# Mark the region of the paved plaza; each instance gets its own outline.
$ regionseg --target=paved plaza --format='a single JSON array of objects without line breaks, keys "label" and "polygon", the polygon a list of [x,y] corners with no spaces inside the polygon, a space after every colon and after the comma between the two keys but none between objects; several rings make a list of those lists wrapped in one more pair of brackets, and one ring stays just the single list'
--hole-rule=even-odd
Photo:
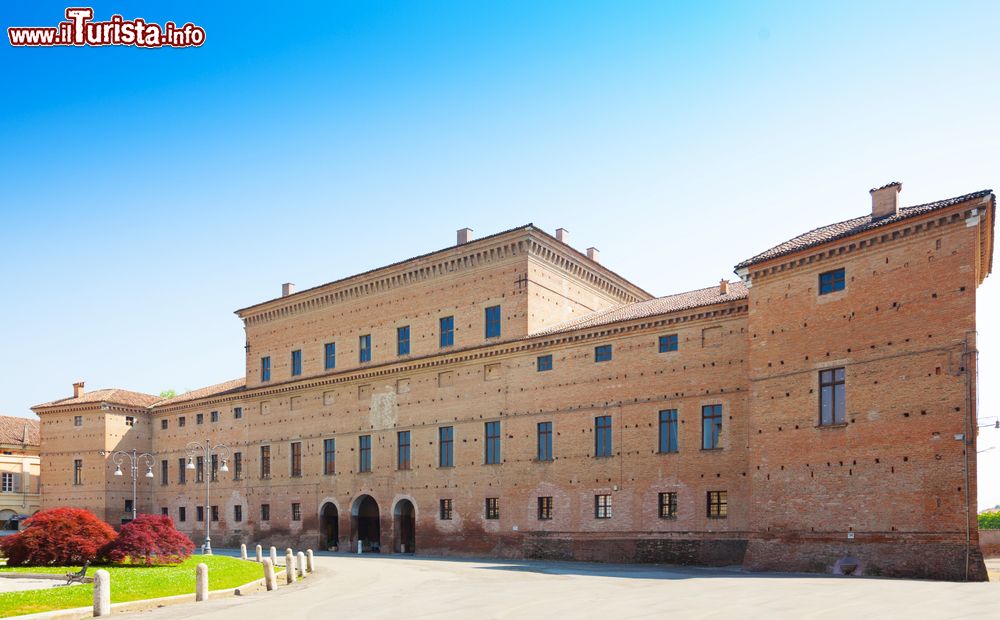
[{"label": "paved plaza", "polygon": [[746,573],[736,569],[719,569],[530,561],[468,560],[391,556],[319,555],[316,559],[316,573],[293,588],[281,588],[276,592],[168,607],[131,616],[148,618],[207,617],[223,619],[294,617],[298,619],[345,618],[563,618],[750,618],[836,619],[855,618],[1000,618],[1000,584]]}]

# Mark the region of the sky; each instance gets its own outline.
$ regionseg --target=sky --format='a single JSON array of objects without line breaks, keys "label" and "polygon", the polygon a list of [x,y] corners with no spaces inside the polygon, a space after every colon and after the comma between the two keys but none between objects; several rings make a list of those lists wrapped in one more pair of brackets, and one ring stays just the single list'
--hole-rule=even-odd
[{"label": "sky", "polygon": [[[1000,181],[999,50],[988,35],[1000,16],[1000,3],[844,2],[831,3],[499,2],[460,2],[170,3],[90,2],[99,21],[117,12],[152,22],[196,23],[207,31],[201,48],[15,48],[0,40],[0,349],[0,413],[30,417],[30,405],[70,395],[72,382],[150,392],[193,389],[244,375],[243,331],[233,310],[278,296],[283,281],[305,288],[453,244],[458,228],[471,227],[481,236],[531,222],[547,231],[566,227],[576,248],[599,247],[603,263],[658,296],[712,285],[732,274],[734,264],[806,230],[869,212],[869,189],[896,180],[903,182],[902,203],[917,204],[993,187]],[[1000,327],[988,320],[1000,310],[999,274],[978,289],[981,424],[993,424],[999,412]],[[979,435],[979,506],[999,505],[1000,430],[985,427]],[[42,0],[6,0],[0,8],[1,27],[57,24],[67,6]]]}]

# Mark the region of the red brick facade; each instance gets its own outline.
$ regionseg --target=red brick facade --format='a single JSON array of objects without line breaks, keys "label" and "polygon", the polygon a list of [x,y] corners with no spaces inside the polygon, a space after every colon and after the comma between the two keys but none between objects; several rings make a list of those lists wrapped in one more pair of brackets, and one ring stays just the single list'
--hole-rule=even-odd
[{"label": "red brick facade", "polygon": [[[192,470],[179,479],[188,440],[210,438],[240,453],[241,477],[235,480],[235,457],[212,487],[214,542],[354,548],[359,539],[389,551],[611,561],[741,564],[753,570],[791,570],[984,579],[975,526],[975,289],[991,270],[994,199],[985,192],[815,233],[739,265],[742,282],[659,299],[530,225],[240,310],[247,334],[247,378],[143,406],[137,422],[111,437],[117,419],[137,409],[120,397],[65,399],[34,408],[42,418],[43,505],[84,504],[112,522],[119,520],[127,480],[113,480],[98,450],[137,446],[154,453],[154,480],[140,482],[139,509],[168,513],[199,542],[205,527],[195,516],[206,491]],[[846,404],[843,423],[821,425],[819,376],[824,369],[843,369]],[[676,450],[661,451],[661,411],[676,418]],[[819,294],[819,274],[843,268],[843,290]],[[539,460],[539,424],[551,423],[551,460]],[[500,336],[487,338],[485,308],[500,306]],[[440,463],[442,427],[452,427],[453,464]],[[454,316],[454,345],[441,347],[441,320]],[[73,460],[93,469],[89,478],[73,485]],[[371,335],[371,361],[360,362],[360,337]],[[336,368],[327,368],[325,344],[336,343]],[[408,350],[400,354],[397,329],[408,325]],[[370,471],[362,471],[364,437],[370,438]],[[292,351],[301,351],[301,374],[293,375]],[[335,441],[333,471],[328,470],[327,440]],[[270,380],[261,376],[262,357],[270,358]],[[73,427],[80,410],[93,422]],[[269,472],[264,471],[262,447],[270,452]],[[486,463],[495,443],[500,447],[495,463]]]}]

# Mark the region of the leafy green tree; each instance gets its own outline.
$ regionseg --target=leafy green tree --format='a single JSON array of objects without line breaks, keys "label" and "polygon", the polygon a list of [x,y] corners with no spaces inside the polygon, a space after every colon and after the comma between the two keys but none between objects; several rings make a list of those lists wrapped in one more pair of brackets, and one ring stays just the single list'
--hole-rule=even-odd
[{"label": "leafy green tree", "polygon": [[159,396],[164,399],[168,399],[176,397],[176,391],[173,389],[169,389],[160,392]]},{"label": "leafy green tree", "polygon": [[978,519],[979,529],[984,530],[1000,530],[1000,512],[993,511],[979,514]]}]

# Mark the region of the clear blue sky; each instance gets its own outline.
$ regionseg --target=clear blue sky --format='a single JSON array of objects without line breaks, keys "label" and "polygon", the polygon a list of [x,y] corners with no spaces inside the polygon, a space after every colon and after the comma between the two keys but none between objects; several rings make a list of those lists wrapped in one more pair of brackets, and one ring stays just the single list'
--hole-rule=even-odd
[{"label": "clear blue sky", "polygon": [[[29,405],[68,395],[73,381],[153,392],[190,389],[242,376],[244,338],[233,310],[277,295],[285,280],[307,287],[451,244],[456,230],[469,225],[480,236],[532,221],[548,231],[566,226],[577,248],[599,247],[603,262],[657,295],[712,285],[740,260],[814,226],[862,214],[870,208],[868,189],[894,179],[904,182],[903,201],[913,204],[987,188],[1000,182],[999,52],[993,39],[1000,3],[722,3],[610,2],[469,2],[341,2],[302,4],[177,2],[87,3],[101,20],[115,12],[152,21],[194,22],[207,30],[207,43],[198,49],[14,48],[0,41],[0,241],[5,266],[0,270],[0,412],[30,416]],[[1000,336],[988,319],[1000,310],[997,274],[980,289],[981,415],[997,415]],[[61,20],[66,3],[5,1],[0,25],[51,25]],[[1000,503],[1000,449],[980,455],[980,504]],[[1000,431],[983,429],[981,449],[1000,443]]]}]

